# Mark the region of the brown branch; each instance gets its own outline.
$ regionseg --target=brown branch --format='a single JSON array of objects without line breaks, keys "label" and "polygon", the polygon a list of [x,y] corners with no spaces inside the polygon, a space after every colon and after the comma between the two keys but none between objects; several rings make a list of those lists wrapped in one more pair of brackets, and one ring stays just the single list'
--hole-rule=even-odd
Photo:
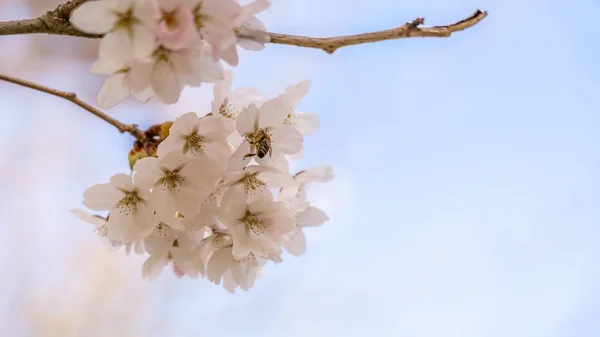
[{"label": "brown branch", "polygon": [[[452,33],[472,27],[482,20],[487,16],[487,12],[478,10],[474,14],[456,23],[444,26],[418,27],[424,23],[424,18],[418,18],[397,28],[382,31],[346,36],[323,38],[301,36],[273,33],[269,33],[271,43],[321,49],[330,54],[342,47],[353,45],[394,39],[420,37],[449,37]],[[35,19],[0,22],[0,35],[11,35],[40,33],[91,38],[99,38],[103,35],[85,33],[78,30],[70,24],[69,18],[72,11],[87,0],[72,0]]]},{"label": "brown branch", "polygon": [[16,78],[1,74],[0,75],[0,79],[9,82],[46,93],[52,95],[65,99],[79,106],[112,125],[122,133],[126,132],[132,135],[137,140],[144,143],[148,140],[145,133],[138,128],[137,125],[131,124],[125,124],[111,117],[83,101],[77,98],[75,93],[61,91],[43,86],[39,84]]},{"label": "brown branch", "polygon": [[46,13],[38,18],[23,20],[16,20],[0,22],[0,35],[10,35],[33,34],[40,33],[56,35],[64,35],[91,38],[99,38],[103,35],[92,34],[86,33],[79,30],[70,24],[70,16],[72,11],[87,0],[71,0],[64,4],[60,5],[55,9]]},{"label": "brown branch", "polygon": [[424,22],[424,18],[418,18],[397,28],[381,31],[354,35],[325,38],[319,38],[270,33],[272,43],[291,45],[304,47],[321,49],[330,54],[342,47],[359,44],[388,40],[404,38],[425,37],[449,37],[452,33],[472,27],[487,16],[487,12],[478,10],[474,14],[460,21],[450,25],[442,26],[427,27],[419,28]]}]

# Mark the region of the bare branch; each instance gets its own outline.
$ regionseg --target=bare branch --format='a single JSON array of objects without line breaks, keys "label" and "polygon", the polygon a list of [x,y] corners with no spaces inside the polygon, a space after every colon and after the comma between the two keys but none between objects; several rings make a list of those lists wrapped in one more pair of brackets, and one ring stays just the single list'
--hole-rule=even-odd
[{"label": "bare branch", "polygon": [[56,96],[67,100],[79,106],[112,125],[122,133],[126,132],[132,135],[137,140],[142,143],[147,142],[147,138],[144,132],[139,129],[136,125],[130,124],[132,125],[125,124],[111,117],[87,103],[77,98],[75,93],[66,92],[43,86],[39,84],[1,74],[0,75],[0,79],[9,82]]},{"label": "bare branch", "polygon": [[444,26],[424,27],[423,28],[417,27],[424,23],[424,18],[418,18],[397,28],[381,31],[354,35],[324,38],[319,38],[270,33],[272,43],[291,45],[304,47],[321,49],[330,54],[342,47],[359,44],[388,40],[404,38],[425,37],[449,37],[452,33],[472,27],[487,16],[487,12],[477,10],[474,14],[454,24]]},{"label": "bare branch", "polygon": [[[330,54],[342,47],[359,44],[395,39],[421,37],[449,37],[452,33],[472,27],[488,16],[486,11],[477,10],[474,14],[456,23],[444,26],[418,27],[424,23],[424,18],[418,18],[397,28],[382,31],[346,36],[323,38],[300,36],[275,33],[269,33],[271,43],[321,49]],[[0,22],[0,35],[11,35],[40,33],[91,38],[99,38],[103,35],[81,32],[70,24],[69,18],[72,11],[86,0],[72,0],[35,19]]]},{"label": "bare branch", "polygon": [[71,0],[64,4],[60,5],[55,9],[46,13],[38,18],[23,20],[16,20],[0,22],[0,35],[10,35],[33,34],[40,33],[56,35],[65,35],[78,37],[95,38],[99,38],[103,35],[92,34],[86,33],[79,30],[72,26],[69,19],[72,11],[87,0]]}]

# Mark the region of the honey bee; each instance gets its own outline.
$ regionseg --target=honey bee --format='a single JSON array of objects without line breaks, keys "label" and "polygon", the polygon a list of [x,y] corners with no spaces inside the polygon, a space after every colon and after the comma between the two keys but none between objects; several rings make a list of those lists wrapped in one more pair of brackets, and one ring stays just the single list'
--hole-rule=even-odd
[{"label": "honey bee", "polygon": [[272,150],[271,141],[270,137],[265,130],[261,130],[248,136],[248,141],[251,146],[251,153],[245,155],[244,159],[257,155],[260,158],[264,158],[268,154],[272,157]]}]

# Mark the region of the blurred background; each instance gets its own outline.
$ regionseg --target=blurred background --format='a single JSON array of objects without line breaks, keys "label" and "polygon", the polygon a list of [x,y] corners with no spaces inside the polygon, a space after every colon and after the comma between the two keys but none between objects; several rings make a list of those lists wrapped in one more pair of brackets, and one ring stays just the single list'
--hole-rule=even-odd
[{"label": "blurred background", "polygon": [[[270,264],[253,290],[232,294],[204,279],[177,279],[168,267],[154,283],[141,278],[142,257],[106,250],[90,225],[77,220],[67,211],[81,206],[83,190],[119,172],[129,172],[127,157],[133,139],[69,102],[8,83],[0,83],[3,127],[0,137],[0,336],[129,336],[281,336],[538,337],[600,337],[600,208],[600,104],[599,27],[600,6],[597,1],[513,0],[402,1],[378,0],[274,0],[271,9],[260,16],[271,32],[329,37],[391,28],[423,15],[427,25],[448,24],[464,18],[479,8],[491,13],[481,24],[447,39],[406,39],[342,48],[330,56],[319,50],[269,44],[264,52],[243,52],[233,87],[253,85],[270,97],[304,78],[312,79],[311,89],[298,108],[321,115],[322,129],[305,140],[305,158],[294,165],[297,170],[330,163],[336,175],[333,182],[309,187],[315,205],[325,210],[332,220],[322,227],[307,229],[308,252],[299,259],[285,254],[283,264]],[[76,93],[92,104],[103,79],[87,72],[97,53],[98,41],[68,37],[37,35],[0,37],[0,72]],[[145,128],[189,111],[208,112],[212,87],[208,85],[198,90],[186,89],[180,102],[174,106],[144,105],[131,100],[108,111],[125,123],[137,123]],[[0,20],[32,18],[56,7],[60,0],[0,0]]]}]

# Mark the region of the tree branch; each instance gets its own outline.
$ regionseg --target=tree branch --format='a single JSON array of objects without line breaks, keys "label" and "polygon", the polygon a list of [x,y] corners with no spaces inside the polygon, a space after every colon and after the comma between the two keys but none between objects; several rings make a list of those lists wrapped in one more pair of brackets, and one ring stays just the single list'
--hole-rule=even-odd
[{"label": "tree branch", "polygon": [[[346,36],[322,38],[291,35],[275,33],[269,33],[270,43],[290,45],[311,48],[321,49],[330,54],[342,47],[359,44],[395,39],[421,37],[448,37],[453,33],[469,28],[477,24],[487,16],[487,12],[478,10],[474,14],[456,23],[444,26],[418,27],[424,23],[424,18],[418,18],[399,27],[382,31]],[[89,38],[101,38],[103,35],[84,33],[71,25],[69,19],[72,11],[87,0],[72,0],[35,19],[0,22],[0,35],[11,35],[43,33],[57,35],[64,35]]]},{"label": "tree branch", "polygon": [[419,28],[424,22],[424,18],[418,18],[397,28],[382,31],[346,36],[323,38],[308,37],[282,34],[273,33],[269,33],[271,38],[270,42],[274,43],[321,49],[330,54],[342,47],[366,43],[403,38],[426,37],[449,37],[452,33],[464,30],[477,24],[487,16],[487,12],[478,10],[474,14],[460,21],[450,25],[442,26],[427,27]]},{"label": "tree branch", "polygon": [[9,82],[22,86],[50,94],[67,100],[79,106],[112,125],[122,133],[126,132],[132,135],[137,140],[142,143],[146,143],[147,139],[146,134],[137,127],[137,125],[132,124],[130,125],[122,123],[90,105],[87,103],[77,98],[75,93],[61,91],[43,86],[39,84],[16,78],[1,74],[0,75],[0,79]]}]

